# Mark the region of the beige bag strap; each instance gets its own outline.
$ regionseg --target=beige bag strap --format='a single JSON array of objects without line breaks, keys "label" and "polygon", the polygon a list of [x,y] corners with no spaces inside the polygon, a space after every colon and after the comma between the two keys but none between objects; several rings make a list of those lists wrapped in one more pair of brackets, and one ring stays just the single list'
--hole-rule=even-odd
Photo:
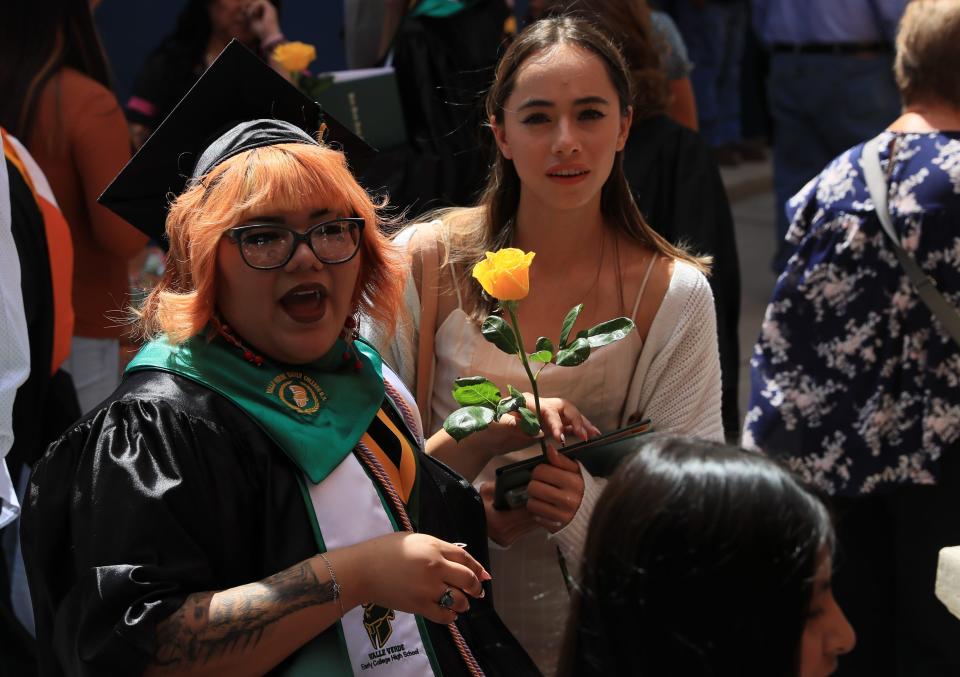
[{"label": "beige bag strap", "polygon": [[439,280],[440,265],[439,250],[439,229],[423,228],[423,237],[418,233],[416,238],[420,261],[420,280],[419,291],[421,311],[418,332],[417,365],[415,389],[416,402],[420,412],[423,425],[424,436],[429,437],[431,430],[431,403],[435,362],[434,345],[438,316]]}]

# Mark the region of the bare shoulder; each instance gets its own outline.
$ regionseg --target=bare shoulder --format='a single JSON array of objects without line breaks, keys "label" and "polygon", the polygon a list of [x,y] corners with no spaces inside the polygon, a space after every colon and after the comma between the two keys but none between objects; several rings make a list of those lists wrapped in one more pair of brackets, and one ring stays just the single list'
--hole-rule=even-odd
[{"label": "bare shoulder", "polygon": [[438,327],[452,310],[458,307],[458,299],[453,287],[454,283],[451,265],[443,265],[447,255],[446,247],[449,240],[444,222],[438,219],[409,225],[394,237],[394,243],[407,252],[412,276],[422,303],[425,293],[437,294],[437,321]]},{"label": "bare shoulder", "polygon": [[633,317],[639,335],[645,340],[655,317],[670,286],[677,262],[674,258],[662,254],[644,245],[630,242],[624,252],[624,292],[629,305],[627,312],[632,311],[636,303],[636,312]]},{"label": "bare shoulder", "polygon": [[439,237],[439,230],[443,225],[438,221],[408,224],[391,236],[394,246],[406,255],[413,279],[416,285],[418,293],[422,294],[422,285],[424,278],[424,261],[429,260],[441,260],[444,254],[441,247],[442,238]]}]

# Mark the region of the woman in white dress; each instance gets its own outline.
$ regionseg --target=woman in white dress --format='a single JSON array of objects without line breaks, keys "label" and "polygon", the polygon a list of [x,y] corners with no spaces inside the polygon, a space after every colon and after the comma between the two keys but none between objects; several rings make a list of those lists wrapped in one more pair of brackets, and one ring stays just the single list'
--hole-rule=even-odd
[{"label": "woman in white dress", "polygon": [[[498,466],[540,453],[507,417],[485,434],[456,442],[441,428],[445,418],[458,406],[449,392],[455,377],[484,375],[505,391],[507,384],[520,388],[528,381],[520,363],[483,339],[479,325],[494,307],[469,274],[485,252],[509,246],[538,253],[530,274],[530,293],[519,305],[519,324],[524,337],[554,336],[569,308],[586,304],[573,332],[621,315],[633,318],[637,329],[626,338],[597,352],[584,367],[571,369],[548,365],[538,379],[549,415],[571,425],[553,441],[558,448],[565,441],[615,429],[634,419],[650,418],[657,430],[721,440],[720,374],[713,300],[705,275],[709,261],[672,246],[650,228],[635,205],[622,169],[622,152],[632,121],[631,77],[623,59],[609,39],[586,22],[566,17],[538,21],[518,36],[504,54],[487,97],[486,112],[498,150],[487,187],[476,207],[445,210],[430,222],[409,227],[396,238],[411,252],[411,271],[400,326],[389,342],[380,336],[384,354],[415,393],[429,438],[428,451],[474,482],[489,482]],[[483,486],[491,539],[508,548],[493,553],[496,605],[505,621],[547,675],[555,670],[569,600],[556,548],[570,567],[579,560],[592,508],[605,482],[551,449],[549,461],[535,470],[526,508],[500,512],[491,508],[492,485]]]}]

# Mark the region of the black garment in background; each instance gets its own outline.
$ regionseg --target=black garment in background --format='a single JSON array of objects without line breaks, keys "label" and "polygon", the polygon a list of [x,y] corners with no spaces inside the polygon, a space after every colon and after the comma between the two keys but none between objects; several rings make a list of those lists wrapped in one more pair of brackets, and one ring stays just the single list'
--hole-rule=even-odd
[{"label": "black garment in background", "polygon": [[732,213],[720,174],[706,146],[697,133],[674,122],[663,114],[635,122],[631,130],[624,153],[624,168],[642,213],[654,230],[674,244],[682,244],[694,253],[713,256],[712,274],[709,279],[715,302],[722,380],[722,420],[727,439],[734,442],[739,438],[740,421],[738,407],[739,350],[738,327],[740,311],[740,273]]},{"label": "black garment in background", "polygon": [[[142,371],[127,375],[114,395],[67,432],[36,465],[23,513],[23,548],[34,605],[42,675],[122,675],[142,673],[154,653],[155,626],[181,606],[188,594],[256,582],[312,556],[318,552],[297,479],[298,469],[246,414],[225,398],[184,377],[157,371]],[[484,512],[479,496],[469,484],[428,456],[418,452],[420,517],[419,530],[449,541],[466,543],[469,552],[486,566],[488,562]],[[458,625],[487,675],[537,674],[533,664],[494,612],[489,588],[485,599],[471,600],[471,611],[460,616]],[[445,675],[467,674],[446,627],[427,622],[434,648]]]},{"label": "black garment in background", "polygon": [[762,46],[752,26],[752,22],[748,20],[741,67],[741,122],[743,139],[754,139],[771,140],[773,135],[773,120],[770,114],[767,98],[766,81],[769,74],[769,54]]},{"label": "black garment in background", "polygon": [[[203,73],[202,54],[166,41],[150,54],[134,82],[131,96],[145,100],[153,106],[156,111],[150,116],[138,110],[125,106],[124,111],[128,120],[142,125],[152,130],[160,124]],[[187,173],[190,168],[183,168]]]},{"label": "black garment in background", "polygon": [[838,497],[833,499],[837,520],[837,546],[834,566],[833,589],[838,603],[857,633],[857,645],[851,653],[840,658],[838,677],[954,677],[960,674],[960,623],[934,595],[939,549],[960,544],[960,447],[954,446],[943,455],[938,486],[907,486],[878,496]]},{"label": "black garment in background", "polygon": [[487,177],[491,149],[484,123],[483,98],[492,81],[504,38],[503,25],[510,12],[502,0],[483,0],[456,15],[444,18],[404,16],[393,44],[393,61],[408,134],[408,145],[399,149],[389,150],[376,159],[365,173],[362,182],[371,189],[387,188],[392,206],[409,209],[409,218],[436,207],[473,204]]}]

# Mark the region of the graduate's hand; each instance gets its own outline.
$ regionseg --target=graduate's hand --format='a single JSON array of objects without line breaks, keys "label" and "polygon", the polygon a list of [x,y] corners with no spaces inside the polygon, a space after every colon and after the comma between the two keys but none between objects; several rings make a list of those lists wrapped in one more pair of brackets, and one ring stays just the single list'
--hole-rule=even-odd
[{"label": "graduate's hand", "polygon": [[547,444],[547,463],[538,464],[532,472],[532,478],[527,488],[528,499],[526,508],[536,522],[552,533],[559,531],[571,521],[579,508],[584,494],[584,483],[578,463],[558,453],[554,447]]},{"label": "graduate's hand", "polygon": [[250,0],[245,9],[245,14],[251,30],[261,43],[281,35],[278,16],[276,8],[269,0]]},{"label": "graduate's hand", "polygon": [[[456,620],[457,615],[469,610],[469,597],[478,598],[484,595],[482,582],[492,579],[489,573],[463,548],[425,534],[402,532],[379,537],[354,546],[358,556],[350,565],[362,568],[362,590],[354,591],[362,604],[372,602],[387,608],[418,614],[438,623],[448,624]],[[441,608],[439,600],[449,588],[453,597],[452,609]]]},{"label": "graduate's hand", "polygon": [[494,491],[494,483],[486,482],[480,485],[479,492],[483,500],[486,516],[488,537],[497,544],[504,547],[510,546],[521,536],[535,529],[539,526],[533,515],[524,507],[507,510],[498,510],[493,507]]}]

